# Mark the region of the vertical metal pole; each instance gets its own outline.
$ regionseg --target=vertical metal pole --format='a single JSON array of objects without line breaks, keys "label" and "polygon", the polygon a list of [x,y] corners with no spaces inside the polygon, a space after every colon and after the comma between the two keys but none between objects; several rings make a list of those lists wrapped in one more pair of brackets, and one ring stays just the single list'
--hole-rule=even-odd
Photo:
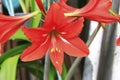
[{"label": "vertical metal pole", "polygon": [[[2,12],[2,5],[0,5],[0,12]],[[0,1],[1,3],[1,0]]]},{"label": "vertical metal pole", "polygon": [[[112,76],[112,80],[120,80],[120,75],[119,77],[120,73],[120,69],[119,71],[120,67],[120,46],[116,46],[116,48],[114,54],[113,68],[112,71],[113,75]],[[116,38],[117,40],[120,35],[120,24],[118,22],[117,28],[117,32],[116,35],[117,33]],[[120,13],[120,2],[119,4],[119,15]]]},{"label": "vertical metal pole", "polygon": [[[100,60],[98,73],[97,80],[111,80],[112,79],[111,75],[112,76],[113,60],[114,58],[114,54],[116,39],[115,40],[116,35],[115,37],[116,29],[116,24],[111,24],[110,26],[109,24],[104,32],[103,39],[102,43],[101,52]],[[118,12],[119,6],[119,0],[113,0],[113,5],[112,9],[116,12]]]}]

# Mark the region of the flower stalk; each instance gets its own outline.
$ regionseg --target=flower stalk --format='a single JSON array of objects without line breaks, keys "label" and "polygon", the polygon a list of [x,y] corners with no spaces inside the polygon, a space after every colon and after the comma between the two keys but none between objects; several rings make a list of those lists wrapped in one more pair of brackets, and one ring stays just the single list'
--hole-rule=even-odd
[{"label": "flower stalk", "polygon": [[44,70],[44,78],[43,76],[44,80],[49,80],[49,75],[50,65],[50,61],[49,54],[48,51],[45,57],[45,61]]},{"label": "flower stalk", "polygon": [[115,13],[111,8],[109,11],[112,15],[117,15],[119,14]]}]

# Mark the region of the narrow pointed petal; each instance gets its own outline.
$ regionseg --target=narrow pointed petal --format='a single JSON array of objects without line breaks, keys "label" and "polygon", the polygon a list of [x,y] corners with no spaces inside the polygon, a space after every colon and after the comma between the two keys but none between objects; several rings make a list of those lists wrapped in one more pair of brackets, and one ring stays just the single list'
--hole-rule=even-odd
[{"label": "narrow pointed petal", "polygon": [[[22,27],[22,30],[27,37],[33,42],[41,42],[45,40],[47,36],[47,31],[43,28],[36,28],[38,29],[34,28]],[[32,34],[31,35],[31,33],[32,33]]]},{"label": "narrow pointed petal", "polygon": [[[55,67],[57,71],[61,74],[62,72],[62,65],[64,58],[64,56],[63,51],[56,47],[55,49],[53,48],[50,49],[50,58],[52,62],[52,63]],[[57,52],[57,50],[58,50],[58,51]]]},{"label": "narrow pointed petal", "polygon": [[120,46],[120,38],[118,38],[116,42],[116,45],[119,46]]},{"label": "narrow pointed petal", "polygon": [[63,51],[67,52],[65,53],[71,56],[78,57],[83,57],[88,55],[89,53],[88,47],[86,45],[81,39],[77,38],[69,39],[69,40],[62,38],[60,39],[64,42],[60,44],[64,47],[62,47],[63,49]]},{"label": "narrow pointed petal", "polygon": [[44,6],[42,2],[42,0],[36,0],[36,2],[40,10],[45,14],[46,14],[46,12]]},{"label": "narrow pointed petal", "polygon": [[[48,30],[51,30],[55,28],[56,29],[56,28],[61,28],[63,25],[65,25],[67,22],[63,12],[61,10],[60,6],[58,4],[54,3],[51,6],[47,14],[45,19],[44,28],[48,29]],[[60,17],[58,18],[58,16]],[[50,25],[48,26],[48,25]],[[58,19],[59,19],[59,20]],[[54,24],[54,25],[53,25]]]},{"label": "narrow pointed petal", "polygon": [[[84,19],[83,18],[80,18],[77,20],[76,21],[72,22],[69,25],[67,25],[67,27],[64,27],[61,29],[58,30],[62,34],[63,37],[65,37],[65,38],[72,38],[72,37],[77,37],[80,34],[83,28],[83,22],[84,22]],[[63,34],[62,33],[63,33]]]},{"label": "narrow pointed petal", "polygon": [[39,43],[34,43],[30,46],[22,53],[21,58],[22,61],[31,61],[39,59],[43,57],[46,53],[49,47],[50,43],[50,41],[45,41],[45,44],[44,41],[42,44],[41,42],[41,46]]},{"label": "narrow pointed petal", "polygon": [[[113,23],[119,19],[117,17],[107,13],[95,11],[91,13],[86,14],[88,13],[82,15],[88,19],[100,22],[107,23]],[[100,15],[103,14],[105,15]],[[97,13],[99,14],[96,14]],[[92,16],[94,17],[91,17]]]}]

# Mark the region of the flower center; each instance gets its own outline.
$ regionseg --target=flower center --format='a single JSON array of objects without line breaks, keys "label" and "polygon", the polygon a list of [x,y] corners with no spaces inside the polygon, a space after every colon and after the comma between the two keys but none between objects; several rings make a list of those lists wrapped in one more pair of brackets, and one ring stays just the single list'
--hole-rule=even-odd
[{"label": "flower center", "polygon": [[59,34],[56,30],[52,30],[50,33],[50,35],[53,39],[54,38]]}]

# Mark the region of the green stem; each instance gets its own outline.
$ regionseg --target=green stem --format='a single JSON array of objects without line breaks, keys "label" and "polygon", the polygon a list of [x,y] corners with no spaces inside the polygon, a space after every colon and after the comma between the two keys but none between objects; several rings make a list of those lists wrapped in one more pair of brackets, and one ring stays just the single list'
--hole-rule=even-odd
[{"label": "green stem", "polygon": [[28,12],[26,8],[25,4],[23,0],[19,0],[19,2],[21,6],[24,13],[27,13]]},{"label": "green stem", "polygon": [[94,31],[92,35],[91,35],[86,44],[87,44],[88,48],[89,47],[95,37],[99,30],[101,26],[100,22],[97,27]]},{"label": "green stem", "polygon": [[49,80],[49,75],[50,63],[49,53],[47,53],[45,57],[45,61],[44,72],[44,80]]},{"label": "green stem", "polygon": [[30,0],[25,0],[25,4],[27,12],[29,12],[30,4]]},{"label": "green stem", "polygon": [[117,15],[119,14],[115,13],[111,8],[109,11],[112,15]]},{"label": "green stem", "polygon": [[[79,64],[82,58],[78,57],[79,58],[76,58],[69,71],[68,72],[67,76],[66,76],[65,80],[70,80],[75,70]],[[97,28],[95,30],[91,36],[88,40],[86,44],[87,44],[88,48],[89,47],[95,37],[99,30],[101,26],[101,24],[98,24]]]}]

